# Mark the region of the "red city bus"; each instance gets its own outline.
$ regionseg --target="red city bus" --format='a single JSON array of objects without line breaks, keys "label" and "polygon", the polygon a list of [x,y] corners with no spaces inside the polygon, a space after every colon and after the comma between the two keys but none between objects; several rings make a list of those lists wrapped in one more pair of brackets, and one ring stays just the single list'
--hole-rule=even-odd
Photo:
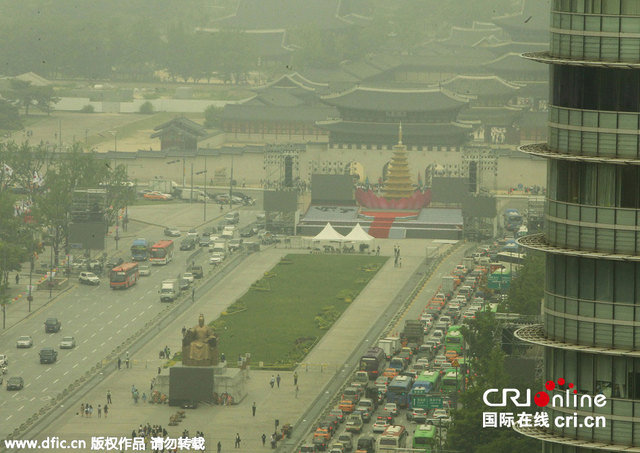
[{"label": "red city bus", "polygon": [[162,240],[155,243],[151,248],[149,260],[152,265],[161,265],[168,264],[172,260],[174,251],[174,242],[171,240]]},{"label": "red city bus", "polygon": [[124,263],[114,268],[110,272],[110,288],[115,289],[119,288],[126,289],[138,282],[139,274],[138,262],[130,262],[128,263]]}]

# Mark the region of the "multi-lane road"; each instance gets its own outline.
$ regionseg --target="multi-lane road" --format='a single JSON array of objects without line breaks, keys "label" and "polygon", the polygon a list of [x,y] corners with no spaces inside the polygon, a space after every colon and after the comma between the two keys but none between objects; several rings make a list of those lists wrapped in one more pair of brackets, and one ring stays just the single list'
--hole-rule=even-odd
[{"label": "multi-lane road", "polygon": [[[9,365],[5,380],[12,376],[24,377],[24,389],[17,391],[8,391],[4,388],[0,389],[0,439],[4,438],[71,384],[101,362],[135,332],[142,328],[160,312],[166,308],[168,304],[160,302],[158,293],[161,281],[168,278],[175,278],[186,269],[187,260],[194,252],[180,252],[177,246],[173,261],[165,266],[152,266],[150,276],[141,277],[137,284],[126,290],[110,290],[108,277],[103,277],[99,286],[90,286],[74,283],[71,289],[0,335],[0,352],[8,355]],[[39,364],[39,350],[44,347],[54,347],[58,352],[58,361],[52,364]],[[59,333],[45,333],[44,322],[49,317],[57,317],[63,323]],[[150,226],[138,231],[139,235],[157,239],[162,236],[162,226]],[[17,349],[16,344],[17,337],[29,334],[33,339],[33,347],[26,349]],[[77,344],[73,349],[59,349],[59,344],[63,336],[74,336]],[[208,253],[199,253],[195,260],[205,268],[205,277],[213,270],[208,266]],[[255,220],[256,211],[241,211],[240,227]],[[118,352],[124,367],[127,351],[123,350]],[[129,243],[123,239],[120,247],[130,247]],[[165,220],[173,217],[165,215]],[[185,227],[183,222],[177,224]],[[176,238],[179,245],[180,238]]]}]

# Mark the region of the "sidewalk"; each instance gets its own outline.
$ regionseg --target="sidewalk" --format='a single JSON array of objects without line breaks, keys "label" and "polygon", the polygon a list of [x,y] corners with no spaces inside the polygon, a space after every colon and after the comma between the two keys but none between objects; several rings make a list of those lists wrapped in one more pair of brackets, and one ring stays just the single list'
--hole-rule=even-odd
[{"label": "sidewalk", "polygon": [[[236,406],[201,406],[194,410],[186,410],[187,417],[179,426],[168,427],[169,416],[180,409],[164,405],[134,404],[131,398],[131,386],[135,385],[141,393],[150,391],[150,383],[162,361],[158,359],[158,352],[166,343],[174,351],[178,350],[182,327],[195,325],[199,312],[204,312],[206,321],[213,319],[254,281],[279,260],[282,255],[296,251],[291,249],[270,249],[250,256],[243,265],[200,298],[211,302],[206,304],[199,302],[180,316],[135,356],[133,368],[117,371],[90,391],[83,399],[94,407],[93,419],[81,418],[78,414],[80,402],[59,418],[59,422],[47,428],[37,439],[43,440],[46,436],[57,436],[62,439],[87,439],[90,446],[90,436],[130,436],[132,430],[142,424],[159,424],[166,428],[171,437],[177,437],[187,428],[192,437],[197,430],[204,431],[207,451],[214,451],[216,443],[221,441],[223,451],[231,449],[236,433],[240,433],[242,452],[257,452],[270,448],[268,438],[274,427],[275,418],[280,421],[280,426],[286,423],[296,424],[299,418],[313,402],[375,320],[413,273],[423,262],[423,247],[412,248],[403,242],[403,268],[395,268],[391,258],[349,308],[316,346],[306,359],[310,367],[299,367],[299,394],[297,399],[291,372],[279,372],[282,379],[280,387],[270,388],[269,379],[273,373],[269,371],[249,371],[250,378],[246,383],[248,396]],[[95,414],[97,404],[105,404],[107,389],[111,390],[113,403],[110,407],[108,419],[98,419]],[[393,244],[390,242],[381,246],[384,252],[391,253]],[[263,432],[267,435],[267,445],[263,447],[260,438]],[[255,401],[257,408],[255,419],[251,414],[251,405]],[[420,251],[419,255],[410,256],[411,250]]]}]

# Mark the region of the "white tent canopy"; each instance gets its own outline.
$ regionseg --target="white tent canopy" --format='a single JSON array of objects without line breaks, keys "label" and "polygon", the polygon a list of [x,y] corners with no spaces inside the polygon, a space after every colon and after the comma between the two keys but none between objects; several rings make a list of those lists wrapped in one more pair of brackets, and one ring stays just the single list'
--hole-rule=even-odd
[{"label": "white tent canopy", "polygon": [[344,238],[345,241],[364,242],[368,242],[374,239],[374,237],[370,235],[363,229],[358,222],[356,225]]},{"label": "white tent canopy", "polygon": [[315,241],[322,241],[320,240],[329,241],[340,241],[344,240],[344,236],[339,233],[333,228],[329,222],[328,222],[321,232],[312,239]]}]

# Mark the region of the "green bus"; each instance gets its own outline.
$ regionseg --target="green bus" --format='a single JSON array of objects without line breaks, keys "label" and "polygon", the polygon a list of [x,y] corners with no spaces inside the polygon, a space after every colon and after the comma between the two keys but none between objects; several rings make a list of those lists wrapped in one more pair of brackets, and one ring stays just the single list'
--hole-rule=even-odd
[{"label": "green bus", "polygon": [[436,451],[436,426],[428,424],[424,424],[417,427],[414,433],[412,443],[412,448],[418,450],[425,451],[423,452],[431,453]]},{"label": "green bus", "polygon": [[442,379],[442,384],[441,388],[443,393],[454,393],[462,390],[463,386],[463,380],[464,376],[458,369],[454,368],[446,368],[444,376]]},{"label": "green bus", "polygon": [[424,371],[419,374],[414,383],[414,385],[421,383],[430,383],[429,387],[433,393],[439,389],[441,376],[439,372],[435,371]]},{"label": "green bus", "polygon": [[[462,355],[463,347],[463,342],[464,342],[462,333],[458,330],[460,326],[452,326],[448,331],[445,338],[445,352],[451,350],[455,351],[458,355]],[[454,327],[458,327],[458,329],[452,330]]]}]

